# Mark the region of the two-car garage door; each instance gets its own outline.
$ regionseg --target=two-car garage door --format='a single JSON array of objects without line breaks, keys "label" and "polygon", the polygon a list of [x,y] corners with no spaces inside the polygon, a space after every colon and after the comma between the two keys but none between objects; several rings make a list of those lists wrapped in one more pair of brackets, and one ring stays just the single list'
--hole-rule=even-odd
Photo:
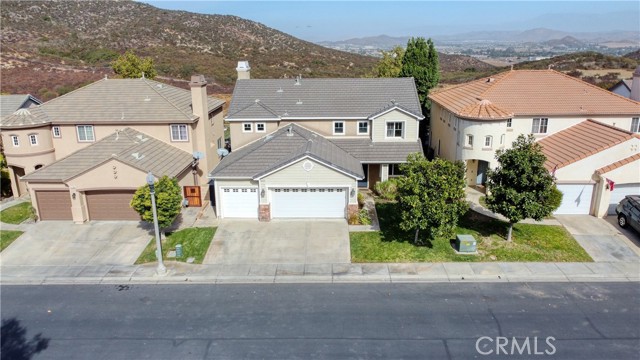
[{"label": "two-car garage door", "polygon": [[[130,202],[134,194],[134,190],[105,190],[103,191],[88,191],[85,193],[88,212],[89,220],[140,220],[140,216],[130,207]],[[40,190],[35,192],[39,212],[40,220],[72,220],[71,200],[69,191],[48,191]]]}]

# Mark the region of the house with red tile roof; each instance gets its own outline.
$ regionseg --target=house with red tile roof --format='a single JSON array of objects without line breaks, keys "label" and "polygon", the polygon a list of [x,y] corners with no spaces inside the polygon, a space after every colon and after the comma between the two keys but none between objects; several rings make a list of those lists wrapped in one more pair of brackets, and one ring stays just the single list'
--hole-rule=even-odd
[{"label": "house with red tile roof", "polygon": [[[583,123],[589,119],[613,129],[617,129],[632,137],[640,132],[640,102],[629,99],[554,70],[511,70],[478,80],[433,92],[429,96],[431,101],[430,146],[436,156],[452,160],[462,160],[466,165],[467,185],[483,185],[486,181],[487,170],[497,166],[495,150],[509,148],[517,136],[532,134],[540,141],[557,133]],[[637,147],[634,153],[611,158],[609,163],[590,167],[588,180],[595,170],[638,153]],[[573,213],[598,213],[594,208],[581,206],[570,208]],[[559,180],[561,192],[568,194],[575,190],[570,183],[561,184]],[[595,141],[590,138],[582,138],[585,142]],[[568,133],[569,137],[574,136],[575,130]],[[597,128],[589,122],[590,128]],[[560,212],[565,212],[562,205]],[[582,164],[592,164],[586,161]],[[634,182],[640,184],[640,179]]]},{"label": "house with red tile roof", "polygon": [[559,188],[563,191],[563,202],[555,214],[565,214],[588,213],[599,217],[615,214],[615,207],[625,195],[640,194],[640,136],[613,126],[590,119],[541,139],[539,142],[547,159],[545,167],[554,174]]}]

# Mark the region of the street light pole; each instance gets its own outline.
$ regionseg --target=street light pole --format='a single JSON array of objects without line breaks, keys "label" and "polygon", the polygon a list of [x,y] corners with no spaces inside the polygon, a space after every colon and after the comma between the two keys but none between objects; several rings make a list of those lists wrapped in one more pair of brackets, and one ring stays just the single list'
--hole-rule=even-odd
[{"label": "street light pole", "polygon": [[149,186],[151,198],[154,223],[155,236],[156,242],[156,257],[158,261],[157,272],[158,275],[166,275],[166,268],[163,262],[162,255],[162,250],[159,229],[155,197],[155,193],[154,178],[153,173],[149,172],[146,178],[146,180]]}]

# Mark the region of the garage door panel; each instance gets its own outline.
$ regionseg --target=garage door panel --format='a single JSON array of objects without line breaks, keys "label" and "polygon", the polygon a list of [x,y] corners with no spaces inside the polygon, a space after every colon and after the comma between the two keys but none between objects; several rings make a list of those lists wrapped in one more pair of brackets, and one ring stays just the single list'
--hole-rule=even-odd
[{"label": "garage door panel", "polygon": [[89,220],[140,220],[140,216],[136,211],[129,206],[134,194],[133,190],[105,190],[103,191],[89,191],[85,193],[86,197],[87,206],[89,214]]},{"label": "garage door panel", "polygon": [[608,210],[608,215],[615,215],[615,209],[618,204],[625,196],[630,195],[640,195],[640,183],[635,183],[633,184],[615,184],[614,189],[611,193]]},{"label": "garage door panel", "polygon": [[70,195],[68,191],[35,191],[40,221],[41,220],[72,220],[71,203]]},{"label": "garage door panel", "polygon": [[222,203],[222,215],[226,218],[258,218],[258,188],[222,188],[220,192]]},{"label": "garage door panel", "polygon": [[344,188],[316,189],[303,189],[283,188],[271,190],[271,213],[273,218],[344,218],[346,205],[346,192]]},{"label": "garage door panel", "polygon": [[561,205],[553,214],[589,214],[591,207],[593,191],[594,187],[593,184],[558,184],[557,187],[563,193],[563,197]]}]

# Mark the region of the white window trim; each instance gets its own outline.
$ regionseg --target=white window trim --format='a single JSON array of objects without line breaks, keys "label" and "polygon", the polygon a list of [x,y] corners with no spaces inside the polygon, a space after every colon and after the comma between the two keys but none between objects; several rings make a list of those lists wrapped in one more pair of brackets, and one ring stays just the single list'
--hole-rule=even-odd
[{"label": "white window trim", "polygon": [[[37,134],[33,134],[33,133],[28,135],[28,139],[31,146],[37,146],[38,144],[38,139]],[[35,140],[35,144],[32,140],[32,139]]]},{"label": "white window trim", "polygon": [[[385,139],[405,139],[406,135],[406,121],[402,120],[390,120],[385,122]],[[402,123],[402,133],[401,137],[397,137],[393,136],[394,137],[389,137],[387,134],[388,128],[388,124],[391,123]]]},{"label": "white window trim", "polygon": [[[263,133],[266,132],[266,123],[262,122],[260,123],[256,123],[255,126],[255,132],[259,133]],[[260,125],[264,126],[263,127],[263,130],[259,130],[258,127]]]},{"label": "white window trim", "polygon": [[[189,130],[187,124],[171,124],[170,127],[170,138],[172,142],[189,142]],[[178,138],[179,139],[174,138],[173,129],[174,125],[178,127],[178,134],[180,134],[180,127],[184,127],[185,131],[186,139],[182,139]]]},{"label": "white window trim", "polygon": [[[465,134],[465,138],[464,147],[467,148],[473,148],[474,136],[470,134]],[[471,140],[471,144],[469,144],[469,140]]]},{"label": "white window trim", "polygon": [[506,138],[505,134],[502,134],[500,138],[500,145],[504,145]]},{"label": "white window trim", "polygon": [[[493,137],[491,136],[485,136],[484,139],[483,148],[486,149],[491,149],[493,145]],[[487,139],[489,139],[489,145],[487,145]]]},{"label": "white window trim", "polygon": [[[638,117],[633,117],[631,123],[630,131],[634,133],[639,133],[640,131],[640,118]],[[635,129],[634,126],[634,121],[635,123]]]},{"label": "white window trim", "polygon": [[[61,138],[61,130],[59,126],[53,126],[52,129],[52,133],[54,138]],[[57,131],[57,135],[56,133]]]},{"label": "white window trim", "polygon": [[[357,125],[358,127],[357,134],[360,135],[369,135],[370,133],[370,128],[369,121],[358,121]],[[363,124],[361,123],[365,123],[367,127],[367,131],[365,132],[360,132],[360,124]]]},{"label": "white window trim", "polygon": [[506,127],[509,129],[513,128],[512,127],[512,119],[507,119],[506,122]]},{"label": "white window trim", "polygon": [[20,143],[18,135],[11,135],[11,142],[14,148],[15,147],[19,147],[20,145]]},{"label": "white window trim", "polygon": [[[346,126],[345,121],[333,121],[333,135],[344,136],[346,133]],[[339,124],[337,123],[341,123],[343,132],[341,133],[336,133],[336,124]]]},{"label": "white window trim", "polygon": [[[532,126],[531,130],[532,134],[547,134],[548,132],[548,127],[549,119],[545,117],[538,117],[532,119]],[[540,131],[542,127],[542,123],[544,119],[545,123],[545,131],[543,132]],[[539,120],[538,125],[536,130],[535,125],[536,120]]]},{"label": "white window trim", "polygon": [[[76,130],[77,138],[78,142],[95,142],[95,133],[93,125],[76,125]],[[89,140],[81,140],[79,134],[80,136],[79,130],[82,126],[82,128],[89,127],[93,130],[92,131],[93,139]],[[86,131],[85,134],[86,136]]]},{"label": "white window trim", "polygon": [[[252,133],[253,131],[253,125],[254,124],[245,122],[246,123],[242,123],[242,132],[245,133]],[[249,125],[249,130],[246,130],[245,127],[247,125]]]}]

